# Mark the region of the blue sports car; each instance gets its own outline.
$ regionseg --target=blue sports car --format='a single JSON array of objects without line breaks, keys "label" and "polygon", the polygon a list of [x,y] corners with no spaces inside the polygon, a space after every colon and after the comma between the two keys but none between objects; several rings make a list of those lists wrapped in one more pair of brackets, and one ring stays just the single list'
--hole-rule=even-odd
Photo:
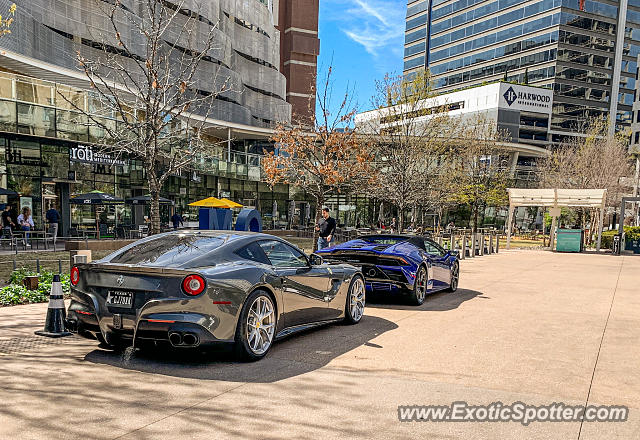
[{"label": "blue sports car", "polygon": [[317,251],[318,255],[331,262],[341,262],[360,267],[365,278],[367,293],[391,293],[408,294],[413,304],[420,305],[425,301],[426,294],[442,290],[457,291],[459,276],[459,261],[457,251],[447,251],[428,237],[418,236],[388,235],[366,235],[336,246]]}]

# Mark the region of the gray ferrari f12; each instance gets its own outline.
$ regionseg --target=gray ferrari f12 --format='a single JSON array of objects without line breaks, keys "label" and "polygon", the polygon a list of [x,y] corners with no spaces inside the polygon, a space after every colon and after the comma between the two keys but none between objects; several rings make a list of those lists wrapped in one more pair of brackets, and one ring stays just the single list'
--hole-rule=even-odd
[{"label": "gray ferrari f12", "polygon": [[327,264],[317,255],[308,256],[286,241],[272,235],[226,231],[190,231],[160,234],[137,241],[94,263],[74,265],[71,270],[72,297],[67,316],[67,325],[83,336],[97,339],[110,347],[167,343],[176,348],[189,348],[233,344],[240,357],[246,360],[256,360],[265,356],[275,340],[311,327],[338,321],[354,324],[362,320],[365,304],[365,286],[363,277],[359,270],[349,264]]}]

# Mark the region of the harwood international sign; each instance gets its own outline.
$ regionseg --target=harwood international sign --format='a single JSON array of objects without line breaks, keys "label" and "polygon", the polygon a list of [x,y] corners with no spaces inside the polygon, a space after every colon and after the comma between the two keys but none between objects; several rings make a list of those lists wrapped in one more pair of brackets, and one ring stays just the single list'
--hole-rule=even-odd
[{"label": "harwood international sign", "polygon": [[106,153],[95,151],[92,146],[86,145],[79,145],[75,147],[71,147],[70,152],[70,160],[78,162],[94,164],[113,165],[118,165],[123,166],[128,165],[126,161],[121,159],[117,159]]},{"label": "harwood international sign", "polygon": [[528,86],[524,86],[506,83],[501,83],[499,96],[500,102],[500,107],[514,110],[529,111],[540,113],[547,113],[551,115],[553,98],[553,91],[549,89]]}]

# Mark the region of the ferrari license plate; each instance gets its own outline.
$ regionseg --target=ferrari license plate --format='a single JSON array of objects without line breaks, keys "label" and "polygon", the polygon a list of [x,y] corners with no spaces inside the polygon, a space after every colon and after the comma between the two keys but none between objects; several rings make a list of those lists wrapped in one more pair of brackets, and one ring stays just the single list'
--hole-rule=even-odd
[{"label": "ferrari license plate", "polygon": [[107,297],[106,302],[107,306],[113,307],[126,308],[133,308],[133,300],[134,296],[133,292],[129,291],[109,291]]}]

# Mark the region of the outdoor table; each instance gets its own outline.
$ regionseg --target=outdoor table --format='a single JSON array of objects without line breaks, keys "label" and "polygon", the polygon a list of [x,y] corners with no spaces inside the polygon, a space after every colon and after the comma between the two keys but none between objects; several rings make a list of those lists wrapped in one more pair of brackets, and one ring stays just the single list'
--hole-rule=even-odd
[{"label": "outdoor table", "polygon": [[78,232],[82,234],[83,238],[87,238],[87,236],[93,236],[93,238],[97,238],[98,236],[98,231],[94,228],[78,228]]},{"label": "outdoor table", "polygon": [[24,249],[26,250],[27,244],[26,237],[28,233],[29,238],[29,242],[35,243],[38,250],[39,248],[39,240],[42,240],[44,243],[44,248],[48,250],[48,245],[47,238],[53,239],[52,234],[46,231],[39,230],[35,230],[25,231],[19,230],[21,231],[14,231],[14,235],[17,239],[22,241]]}]

